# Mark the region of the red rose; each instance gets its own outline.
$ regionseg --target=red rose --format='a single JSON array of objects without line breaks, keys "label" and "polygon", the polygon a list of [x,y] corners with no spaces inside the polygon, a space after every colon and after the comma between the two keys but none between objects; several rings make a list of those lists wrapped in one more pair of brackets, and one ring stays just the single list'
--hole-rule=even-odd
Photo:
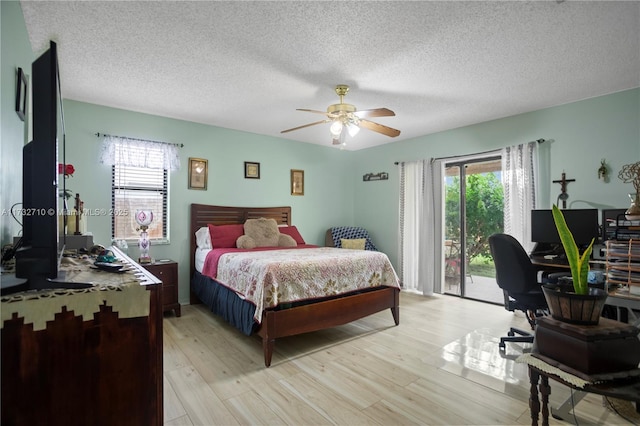
[{"label": "red rose", "polygon": [[62,164],[58,164],[58,172],[59,174],[63,174],[66,176],[72,176],[75,171],[74,166],[70,164],[65,164],[67,165]]}]

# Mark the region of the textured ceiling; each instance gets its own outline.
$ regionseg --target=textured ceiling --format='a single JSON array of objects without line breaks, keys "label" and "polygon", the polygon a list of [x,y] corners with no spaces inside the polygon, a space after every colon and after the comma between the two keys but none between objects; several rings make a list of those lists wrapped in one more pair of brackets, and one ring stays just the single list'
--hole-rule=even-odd
[{"label": "textured ceiling", "polygon": [[311,143],[331,145],[327,123],[281,135],[279,131],[323,119],[318,115],[294,110],[298,108],[323,109],[339,100],[333,89],[336,84],[350,84],[351,90],[344,100],[360,109],[387,107],[397,116],[376,118],[376,122],[402,131],[395,139],[365,129],[348,141],[347,149],[356,150],[629,89],[640,86],[640,2],[519,1],[507,2],[346,2],[274,2],[56,1],[21,1],[31,44],[36,55],[48,48],[48,40],[57,41],[64,98]]}]

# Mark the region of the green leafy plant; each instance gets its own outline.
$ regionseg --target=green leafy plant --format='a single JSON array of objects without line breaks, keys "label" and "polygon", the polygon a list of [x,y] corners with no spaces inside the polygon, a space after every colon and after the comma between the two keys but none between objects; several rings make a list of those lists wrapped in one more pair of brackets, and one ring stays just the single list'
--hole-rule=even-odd
[{"label": "green leafy plant", "polygon": [[576,244],[573,236],[567,225],[561,210],[555,205],[553,205],[552,212],[555,224],[564,248],[567,259],[571,269],[574,290],[576,294],[585,295],[589,293],[588,280],[589,263],[588,262],[593,248],[594,238],[581,256],[579,250]]}]

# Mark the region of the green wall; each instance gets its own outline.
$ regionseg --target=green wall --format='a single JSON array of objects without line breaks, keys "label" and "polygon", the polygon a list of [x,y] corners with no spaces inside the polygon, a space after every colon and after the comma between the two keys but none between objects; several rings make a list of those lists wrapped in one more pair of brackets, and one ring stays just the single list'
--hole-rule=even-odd
[{"label": "green wall", "polygon": [[[100,140],[95,134],[102,133],[167,142],[185,144],[180,150],[181,169],[170,174],[170,244],[152,246],[151,251],[153,258],[172,258],[180,263],[180,301],[188,301],[189,263],[189,204],[194,203],[239,206],[292,206],[292,221],[309,243],[322,245],[327,227],[353,223],[353,180],[350,176],[350,160],[356,154],[323,146],[308,144],[194,123],[67,100],[64,102],[66,133],[66,161],[75,167],[76,173],[66,181],[67,188],[80,195],[86,209],[109,209],[111,205],[111,167],[98,163]],[[188,190],[188,157],[208,159],[208,190]],[[87,216],[87,230],[93,233],[95,243],[110,244],[111,217],[107,216]],[[304,196],[291,196],[290,191],[290,169],[302,169],[305,174]],[[260,179],[244,179],[244,161],[260,162]],[[135,259],[139,251],[130,245],[130,253]]]},{"label": "green wall", "polygon": [[28,135],[27,128],[28,116],[23,123],[15,112],[15,107],[18,67],[22,68],[27,76],[31,74],[31,64],[35,57],[31,50],[26,28],[19,2],[13,1],[1,1],[0,6],[0,50],[1,54],[0,65],[0,124],[0,212],[0,241],[4,244],[11,241],[13,236],[19,232],[20,226],[7,212],[13,204],[22,201],[22,146],[26,143]]},{"label": "green wall", "polygon": [[[546,176],[548,200],[541,200],[543,208],[555,203],[560,187],[550,181],[560,179],[563,170],[569,179],[577,180],[568,185],[568,208],[628,208],[630,201],[627,194],[634,191],[632,185],[623,183],[616,177],[623,165],[640,161],[640,88],[613,94],[451,130],[356,152],[357,163],[352,170],[352,179],[356,182],[354,194],[356,222],[372,230],[377,245],[388,254],[393,263],[397,265],[398,196],[399,192],[398,172],[394,162],[444,157],[484,152],[543,138],[550,141],[550,175]],[[387,182],[364,182],[357,178],[367,171],[387,171],[391,172]],[[598,180],[597,171],[604,158],[611,174],[608,183]]]},{"label": "green wall", "polygon": [[[267,206],[291,205],[294,223],[310,243],[323,244],[325,229],[337,225],[358,225],[368,228],[377,246],[388,254],[392,262],[397,265],[398,196],[399,190],[397,167],[393,162],[478,153],[542,138],[550,140],[550,172],[545,181],[558,180],[563,171],[576,181],[569,184],[569,208],[605,208],[628,207],[627,194],[634,189],[616,178],[621,166],[640,160],[640,88],[609,95],[483,123],[354,152],[336,150],[332,147],[308,144],[68,100],[64,102],[67,137],[67,162],[75,166],[77,173],[67,181],[67,187],[80,194],[87,209],[110,209],[110,168],[98,163],[99,139],[94,134],[102,133],[184,144],[180,151],[182,168],[170,174],[170,244],[152,246],[152,255],[157,258],[172,258],[179,262],[180,302],[188,303],[188,224],[190,203]],[[14,110],[17,66],[29,71],[35,55],[31,50],[19,2],[1,1],[2,33],[1,70],[1,151],[0,190],[1,209],[21,201],[21,149],[28,137],[26,122],[20,121]],[[208,190],[187,190],[187,163],[190,156],[209,160]],[[110,244],[110,216],[88,217],[88,227],[97,243]],[[290,196],[289,169],[305,170],[305,196]],[[1,217],[2,245],[20,230],[9,216]],[[261,179],[244,179],[243,161],[260,162]],[[611,179],[607,184],[596,178],[601,159],[605,159],[611,171]],[[389,180],[362,182],[363,174],[389,172]],[[546,190],[551,204],[559,192],[557,184],[548,183]],[[137,249],[130,248],[131,257],[137,257]]]}]

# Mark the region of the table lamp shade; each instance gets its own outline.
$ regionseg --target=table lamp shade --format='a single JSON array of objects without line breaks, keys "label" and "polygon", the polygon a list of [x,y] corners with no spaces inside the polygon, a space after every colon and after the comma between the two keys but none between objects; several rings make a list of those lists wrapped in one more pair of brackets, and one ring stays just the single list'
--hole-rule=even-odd
[{"label": "table lamp shade", "polygon": [[139,226],[144,227],[142,226],[148,227],[153,220],[153,212],[150,210],[136,210],[136,212],[135,219]]}]

